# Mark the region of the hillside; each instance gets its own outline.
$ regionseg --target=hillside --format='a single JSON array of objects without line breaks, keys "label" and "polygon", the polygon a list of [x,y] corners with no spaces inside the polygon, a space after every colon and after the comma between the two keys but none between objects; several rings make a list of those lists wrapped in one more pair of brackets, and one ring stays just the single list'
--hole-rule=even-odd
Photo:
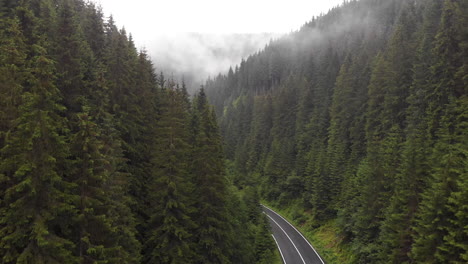
[{"label": "hillside", "polygon": [[295,215],[307,230],[313,230],[332,223],[339,231],[336,236],[341,245],[350,249],[354,263],[463,263],[468,261],[467,244],[468,238],[466,210],[467,199],[468,99],[468,2],[459,0],[363,0],[345,2],[325,15],[315,18],[296,31],[271,43],[263,50],[252,55],[226,74],[207,80],[206,87],[208,96],[215,106],[234,183],[239,187],[259,186],[261,197],[280,208],[299,208]]},{"label": "hillside", "polygon": [[214,112],[202,89],[190,98],[186,89],[161,73],[156,74],[153,65],[145,51],[138,51],[131,36],[123,29],[118,29],[112,17],[104,20],[101,10],[92,3],[79,0],[40,0],[2,1],[0,8],[0,264],[63,264],[214,263],[273,263],[275,246],[264,218],[260,213],[259,200],[254,191],[241,193],[227,181],[220,135]]}]

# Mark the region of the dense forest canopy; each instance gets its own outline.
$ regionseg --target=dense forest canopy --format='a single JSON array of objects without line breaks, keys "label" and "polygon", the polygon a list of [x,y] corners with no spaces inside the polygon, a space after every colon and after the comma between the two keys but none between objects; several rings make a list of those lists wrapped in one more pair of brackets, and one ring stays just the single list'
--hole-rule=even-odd
[{"label": "dense forest canopy", "polygon": [[102,11],[91,3],[80,0],[0,0],[0,263],[46,264],[99,263],[269,263],[275,249],[265,221],[260,212],[258,197],[253,189],[240,192],[227,181],[221,141],[215,116],[202,88],[191,100],[184,84],[178,84],[161,73],[155,74],[153,66],[146,53],[136,49],[131,35],[116,27],[112,17],[104,21]]},{"label": "dense forest canopy", "polygon": [[310,230],[332,223],[338,227],[341,244],[347,245],[354,256],[348,261],[356,263],[466,263],[468,259],[468,220],[467,216],[468,154],[468,0],[362,0],[345,2],[325,15],[312,19],[299,30],[271,43],[262,51],[252,55],[227,73],[207,81],[205,90],[215,107],[235,185],[240,187],[260,185],[260,197],[282,208],[299,207],[298,220],[306,214],[312,219],[301,223]]},{"label": "dense forest canopy", "polygon": [[371,0],[349,1],[306,23],[300,29],[274,41],[227,72],[209,80],[192,98],[188,95],[186,85],[158,72],[146,52],[137,50],[131,35],[116,26],[112,17],[104,19],[102,11],[92,3],[81,0],[0,0],[0,264],[97,263],[273,263],[279,261],[266,219],[260,212],[259,200],[281,208],[294,208],[294,219],[307,231],[333,226],[338,243],[333,245],[348,251],[348,263],[468,263],[468,96],[468,0]]}]

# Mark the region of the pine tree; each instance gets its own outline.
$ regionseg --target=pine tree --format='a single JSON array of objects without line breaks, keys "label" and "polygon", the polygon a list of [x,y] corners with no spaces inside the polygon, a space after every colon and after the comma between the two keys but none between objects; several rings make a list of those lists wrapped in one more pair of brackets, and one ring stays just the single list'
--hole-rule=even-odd
[{"label": "pine tree", "polygon": [[451,193],[457,192],[457,179],[466,173],[466,166],[463,162],[464,158],[463,145],[467,138],[459,129],[465,125],[462,119],[456,119],[457,116],[462,116],[467,102],[462,98],[466,97],[466,91],[463,87],[463,80],[458,78],[459,69],[463,69],[463,64],[460,58],[460,36],[464,36],[458,25],[462,19],[459,2],[446,0],[444,3],[440,27],[434,41],[435,64],[431,67],[431,81],[433,85],[433,91],[425,98],[430,100],[427,111],[428,117],[428,131],[435,142],[431,162],[431,177],[428,182],[428,188],[424,191],[420,209],[417,215],[417,221],[415,225],[414,245],[411,253],[415,260],[436,263],[441,263],[451,259],[462,259],[460,251],[451,252],[443,238],[447,236],[447,230],[453,227],[451,223],[454,211],[450,211],[447,204]]},{"label": "pine tree", "polygon": [[[0,103],[0,149],[4,148],[7,142],[8,136],[10,132],[14,127],[14,122],[18,117],[18,107],[21,103],[21,96],[24,89],[25,82],[28,77],[28,70],[26,64],[26,48],[21,30],[17,19],[3,18],[6,14],[2,14],[2,18],[0,21],[0,50],[0,96],[3,98]],[[2,215],[9,205],[5,201],[5,193],[8,188],[12,186],[13,182],[13,178],[7,172],[2,170],[0,174],[0,230],[7,224],[1,221]],[[0,161],[6,157],[0,151]],[[0,253],[4,253],[3,249],[0,249]]]},{"label": "pine tree", "polygon": [[105,256],[107,260],[113,263],[139,263],[141,246],[137,239],[136,220],[130,208],[134,206],[134,201],[128,196],[131,175],[127,173],[122,172],[125,160],[122,153],[121,142],[122,141],[116,128],[114,116],[109,113],[109,104],[107,82],[104,78],[104,66],[100,64],[95,67],[93,81],[94,92],[90,95],[89,106],[89,114],[93,117],[93,121],[97,126],[96,130],[100,133],[94,135],[95,139],[100,145],[98,155],[103,159],[94,164],[96,169],[108,179],[102,182],[101,190],[105,195],[105,205],[107,221],[111,223],[111,232],[106,234],[106,247]]},{"label": "pine tree", "polygon": [[332,97],[335,80],[339,72],[340,63],[337,55],[331,48],[327,48],[319,62],[320,68],[319,68],[316,82],[314,86],[314,95],[312,103],[314,107],[311,117],[304,133],[310,133],[310,150],[307,154],[308,164],[305,175],[306,189],[310,194],[310,198],[306,198],[313,208],[314,216],[319,222],[330,218],[335,214],[332,202],[334,199],[335,187],[340,184],[332,181],[328,172],[327,159],[327,148],[328,130],[330,123],[330,116],[329,108],[331,104]]},{"label": "pine tree", "polygon": [[83,34],[95,58],[101,59],[102,58],[105,46],[105,37],[103,15],[103,11],[92,2],[88,2],[87,7],[84,11],[85,18],[81,23],[83,31]]},{"label": "pine tree", "polygon": [[437,255],[438,260],[442,262],[449,260],[455,263],[462,263],[468,261],[468,247],[465,242],[468,238],[468,219],[466,214],[467,206],[467,188],[468,182],[467,178],[468,172],[467,151],[468,147],[467,134],[468,123],[466,118],[468,106],[466,95],[457,102],[455,109],[454,133],[455,143],[453,147],[459,159],[458,169],[457,173],[459,173],[458,178],[454,180],[453,190],[448,197],[446,208],[449,216],[450,216],[448,225],[443,227],[446,233],[444,237],[444,242],[439,247],[441,255]]},{"label": "pine tree", "polygon": [[98,139],[100,132],[96,124],[92,120],[85,108],[85,112],[78,114],[76,118],[78,133],[74,134],[71,143],[72,151],[78,154],[75,161],[76,169],[74,180],[78,187],[79,202],[76,204],[79,211],[78,220],[79,231],[77,243],[80,258],[82,259],[82,263],[98,263],[105,260],[105,251],[106,249],[105,240],[111,232],[111,226],[105,210],[107,205],[106,200],[106,194],[103,189],[103,183],[109,180],[107,171],[103,169],[104,158],[101,152],[103,145]]},{"label": "pine tree", "polygon": [[[456,246],[460,238],[454,237],[454,231],[466,226],[466,223],[456,221],[460,209],[453,202],[456,200],[449,200],[450,196],[460,192],[458,188],[463,186],[462,182],[466,180],[467,171],[466,156],[466,120],[462,120],[466,113],[466,105],[457,105],[457,101],[453,100],[447,107],[441,123],[441,127],[436,134],[440,139],[436,144],[433,152],[431,161],[432,165],[428,188],[423,193],[421,205],[417,215],[417,221],[415,226],[414,243],[411,254],[415,261],[431,263],[443,263],[450,260],[462,262],[466,251]],[[462,236],[465,234],[461,233],[458,235]],[[457,111],[465,111],[465,113]]]},{"label": "pine tree", "polygon": [[406,141],[403,147],[402,160],[395,183],[395,191],[386,210],[386,214],[379,240],[382,244],[381,246],[380,259],[392,262],[402,262],[411,260],[409,254],[413,242],[411,229],[414,223],[414,217],[418,207],[422,190],[425,188],[424,179],[429,169],[428,159],[430,152],[431,143],[427,136],[427,130],[426,115],[427,103],[423,98],[430,92],[431,86],[429,81],[431,60],[431,46],[439,19],[440,1],[434,1],[425,6],[424,22],[418,34],[419,40],[419,45],[413,68],[413,82],[409,91],[407,115]]},{"label": "pine tree", "polygon": [[271,263],[274,250],[276,246],[274,241],[272,240],[271,235],[270,227],[266,215],[261,215],[255,236],[255,254],[257,263],[261,264],[265,263]]},{"label": "pine tree", "polygon": [[295,138],[296,144],[295,148],[297,152],[295,170],[297,175],[302,177],[304,175],[307,164],[306,157],[309,150],[307,142],[311,139],[307,139],[308,134],[304,132],[306,128],[306,124],[308,123],[313,107],[311,103],[313,95],[310,82],[306,80],[302,80],[299,86],[298,91],[298,106],[296,118],[296,133]]},{"label": "pine tree", "polygon": [[[246,158],[247,160],[245,165],[247,170],[252,171],[260,171],[265,159],[264,155],[269,147],[270,141],[270,137],[268,136],[269,132],[273,125],[273,115],[272,100],[271,96],[267,96],[263,97],[259,96],[253,100],[253,114],[252,112],[253,119],[251,122],[251,131],[249,131],[249,137],[244,140],[246,140],[247,148],[243,151],[247,152]],[[242,128],[237,129],[241,133]]]},{"label": "pine tree", "polygon": [[85,63],[91,61],[91,52],[84,39],[81,28],[78,22],[78,16],[72,2],[66,0],[58,9],[59,11],[57,21],[57,42],[54,48],[58,64],[57,68],[59,76],[57,84],[62,93],[66,95],[64,98],[64,103],[68,110],[69,120],[73,114],[81,111],[82,102],[84,95],[86,82],[85,73],[87,71]]},{"label": "pine tree", "polygon": [[[465,120],[460,120],[458,124],[460,133],[465,139],[456,147],[459,147],[459,153],[464,160],[460,164],[462,169],[459,177],[455,182],[454,191],[450,194],[447,203],[448,214],[453,216],[449,221],[450,223],[445,227],[446,233],[443,245],[440,247],[442,252],[439,258],[444,260],[449,259],[455,263],[462,263],[468,261],[468,247],[465,242],[468,238],[468,219],[466,214],[468,202],[467,200],[468,194],[468,184],[466,168],[468,167],[466,160],[467,155],[466,151],[467,147],[466,140],[467,136],[466,133],[466,115],[464,119],[463,114],[460,117]],[[461,101],[461,112],[467,113],[466,106],[468,105],[465,98],[465,102]]]},{"label": "pine tree", "polygon": [[[229,236],[232,236],[232,247],[236,249],[230,258],[231,263],[254,263],[256,256],[254,249],[256,241],[255,232],[256,232],[255,225],[249,217],[247,206],[245,202],[245,197],[241,197],[243,191],[239,192],[234,186],[230,185],[226,206],[230,216],[228,225],[231,225],[233,233]],[[255,211],[256,217],[260,217],[259,204],[258,199],[256,203],[257,207],[257,211]],[[270,237],[269,233],[266,237]]]},{"label": "pine tree", "polygon": [[194,219],[198,225],[197,231],[195,234],[195,243],[198,244],[197,253],[199,257],[196,263],[230,263],[230,259],[232,254],[231,248],[233,236],[232,229],[229,218],[229,213],[226,207],[228,192],[226,185],[223,156],[220,138],[214,115],[214,112],[208,104],[206,96],[203,89],[202,89],[194,100],[192,111],[191,132],[193,136],[192,145],[192,165],[191,169],[197,189],[196,194],[196,199],[197,203],[195,205],[198,209]]},{"label": "pine tree", "polygon": [[462,65],[460,50],[460,36],[464,35],[459,30],[458,1],[444,1],[440,26],[436,35],[432,52],[435,56],[435,60],[431,68],[431,73],[430,80],[432,84],[431,92],[424,98],[429,102],[427,112],[429,125],[428,129],[432,140],[437,140],[436,132],[439,127],[439,123],[443,114],[445,107],[449,102],[449,99],[452,95],[458,97],[464,94],[463,84],[459,78],[456,78],[456,72]]},{"label": "pine tree", "polygon": [[89,110],[86,106],[83,113],[77,114],[77,122],[79,130],[72,138],[72,151],[79,154],[74,162],[76,169],[74,180],[79,188],[79,201],[77,205],[79,212],[77,225],[79,238],[77,244],[82,263],[106,263],[110,261],[114,263],[137,263],[139,255],[139,245],[135,238],[134,224],[125,197],[126,193],[122,192],[128,184],[122,181],[122,175],[118,173],[116,165],[112,147],[106,144],[106,136],[102,134],[103,130],[91,119]]},{"label": "pine tree", "polygon": [[152,171],[152,179],[150,183],[149,196],[151,202],[150,219],[148,225],[148,235],[144,251],[146,263],[194,263],[196,256],[194,250],[193,234],[197,226],[192,217],[194,213],[194,188],[189,172],[189,152],[190,146],[188,142],[188,114],[184,106],[185,96],[179,91],[168,89],[164,91],[165,98],[160,119],[154,134],[156,138],[153,148]]},{"label": "pine tree", "polygon": [[330,110],[331,120],[329,131],[329,139],[328,148],[330,175],[337,180],[342,179],[339,188],[339,200],[337,200],[338,218],[341,227],[347,239],[352,236],[352,227],[355,220],[352,217],[353,212],[356,208],[356,198],[362,187],[356,183],[356,174],[361,160],[365,157],[366,145],[363,141],[365,136],[364,127],[365,121],[363,117],[366,108],[367,92],[370,76],[370,70],[367,53],[372,51],[363,51],[363,54],[347,55],[350,57],[345,60],[336,83],[333,98],[333,103]]},{"label": "pine tree", "polygon": [[60,94],[54,83],[54,62],[47,58],[47,53],[43,47],[37,44],[32,47],[35,55],[31,61],[31,77],[27,80],[28,86],[28,91],[24,93],[18,116],[15,125],[6,141],[6,145],[1,151],[3,158],[0,167],[3,175],[11,179],[12,183],[5,192],[5,203],[11,206],[2,209],[1,214],[0,247],[3,263],[77,263],[77,258],[72,255],[74,244],[68,237],[75,210],[72,202],[77,198],[70,194],[73,186],[65,177],[63,168],[68,154],[68,150],[65,140],[66,128],[66,121],[62,116],[64,108],[60,103]]},{"label": "pine tree", "polygon": [[0,148],[3,148],[6,135],[13,125],[12,121],[17,118],[18,112],[18,106],[21,101],[21,95],[23,91],[23,86],[27,76],[26,65],[27,52],[24,38],[21,31],[17,18],[12,19],[2,19],[0,23],[1,25],[0,34],[1,38],[0,47],[2,51],[0,54],[0,94],[3,99],[0,103]]}]

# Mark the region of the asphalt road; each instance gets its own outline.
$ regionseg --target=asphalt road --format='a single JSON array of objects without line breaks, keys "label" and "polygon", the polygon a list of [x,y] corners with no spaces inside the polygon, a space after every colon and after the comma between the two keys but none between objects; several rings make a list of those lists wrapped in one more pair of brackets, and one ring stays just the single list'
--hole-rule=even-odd
[{"label": "asphalt road", "polygon": [[317,253],[313,247],[298,230],[285,219],[269,208],[262,205],[264,213],[267,215],[271,226],[272,234],[276,242],[282,257],[285,264],[323,264],[325,263]]}]

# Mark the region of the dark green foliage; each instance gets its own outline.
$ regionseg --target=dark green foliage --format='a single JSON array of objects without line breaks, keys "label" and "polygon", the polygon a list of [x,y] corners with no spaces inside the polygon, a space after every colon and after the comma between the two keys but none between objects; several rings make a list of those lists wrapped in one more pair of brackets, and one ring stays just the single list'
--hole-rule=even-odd
[{"label": "dark green foliage", "polygon": [[14,127],[10,131],[4,146],[1,151],[2,159],[0,165],[2,175],[7,179],[8,187],[4,192],[0,218],[1,235],[0,248],[3,263],[77,263],[78,257],[73,255],[74,245],[69,236],[73,221],[72,217],[76,211],[73,202],[76,197],[71,193],[75,186],[65,179],[65,172],[63,167],[69,152],[65,139],[67,134],[66,121],[61,115],[65,109],[60,103],[60,94],[54,83],[54,66],[52,61],[46,57],[46,50],[41,46],[36,44],[32,47],[34,56],[30,62],[30,75],[27,81],[29,91],[22,93],[22,100]]},{"label": "dark green foliage", "polygon": [[179,91],[168,89],[162,94],[164,99],[161,110],[159,125],[154,132],[156,139],[153,147],[152,170],[152,180],[149,188],[154,191],[149,194],[150,204],[149,210],[151,219],[148,224],[148,233],[145,244],[145,263],[192,263],[196,255],[193,234],[198,226],[192,218],[195,210],[194,203],[194,188],[189,171],[189,157],[190,150],[188,128],[188,113],[184,105],[185,96]]},{"label": "dark green foliage", "polygon": [[[255,260],[258,256],[254,250],[254,246],[257,241],[257,236],[255,236],[256,228],[258,224],[255,220],[249,218],[250,211],[246,197],[247,194],[234,188],[230,188],[228,196],[227,206],[229,213],[230,220],[229,223],[232,227],[233,233],[230,235],[233,235],[231,244],[235,251],[231,257],[230,262],[233,263],[255,263]],[[257,210],[254,212],[257,218],[261,217],[261,212],[259,209],[259,199],[256,200]],[[266,234],[267,240],[270,234]],[[260,239],[265,239],[265,237],[261,237]]]},{"label": "dark green foliage", "polygon": [[197,187],[196,192],[196,206],[198,210],[194,217],[198,225],[195,241],[199,248],[199,263],[230,263],[230,258],[233,254],[231,246],[233,238],[233,230],[230,221],[229,212],[225,205],[228,198],[228,193],[225,176],[223,155],[221,145],[221,140],[212,108],[208,105],[206,96],[203,89],[202,89],[193,101],[191,127],[193,136],[192,143],[191,171],[193,175],[194,182]]},{"label": "dark green foliage", "polygon": [[2,0],[0,6],[0,263],[270,263],[273,259],[274,243],[258,206],[260,197],[282,206],[296,205],[307,210],[313,217],[312,229],[333,218],[342,230],[343,243],[351,245],[356,263],[467,263],[467,172],[468,2],[463,0],[391,1],[372,0],[348,1],[306,24],[298,31],[273,42],[226,73],[208,81],[206,92],[215,105],[210,107],[204,88],[190,101],[184,84],[180,86],[162,74],[156,75],[147,54],[136,50],[132,37],[116,27],[112,17],[104,22],[102,12],[92,4],[77,0]]},{"label": "dark green foliage", "polygon": [[[241,194],[231,188],[226,179],[223,151],[214,113],[203,92],[191,103],[184,83],[181,88],[172,80],[166,80],[162,72],[157,79],[154,68],[145,51],[137,52],[131,36],[116,27],[111,17],[105,24],[101,11],[92,4],[77,0],[26,0],[0,2],[0,184],[0,263],[61,263],[125,264],[148,263],[254,263],[256,258],[254,247],[256,239],[263,239],[266,233],[255,235],[260,212],[246,206]],[[260,202],[254,194],[249,201],[249,207]]]},{"label": "dark green foliage", "polygon": [[407,114],[406,140],[401,153],[402,161],[395,182],[395,191],[386,210],[385,220],[382,224],[382,228],[379,240],[382,245],[381,259],[388,259],[392,262],[400,262],[409,261],[409,252],[413,243],[411,227],[414,223],[414,217],[421,199],[420,195],[425,186],[424,180],[429,169],[430,143],[428,139],[426,117],[427,101],[423,99],[430,91],[430,72],[429,68],[433,59],[430,55],[431,45],[435,34],[434,25],[438,20],[436,16],[440,16],[440,1],[432,1],[426,8],[424,12],[425,19],[419,34],[419,45],[413,68],[413,83],[409,90]]},{"label": "dark green foliage", "polygon": [[353,260],[358,263],[463,263],[466,259],[466,219],[461,212],[466,209],[462,204],[466,178],[466,123],[468,3],[459,0],[393,1],[362,0],[345,2],[342,6],[305,24],[301,29],[267,45],[264,50],[251,56],[228,74],[207,81],[207,91],[218,112],[221,131],[225,141],[226,154],[234,174],[247,175],[235,183],[242,187],[260,183],[260,196],[279,206],[299,206],[312,215],[314,222],[310,228],[318,227],[329,219],[336,219],[344,241],[354,252]]},{"label": "dark green foliage", "polygon": [[271,237],[271,233],[269,224],[266,216],[262,215],[259,219],[259,223],[257,227],[255,242],[255,254],[257,263],[272,263],[272,256],[275,249],[276,245]]},{"label": "dark green foliage", "polygon": [[7,131],[13,127],[12,121],[18,116],[18,107],[21,101],[21,95],[28,73],[26,62],[27,51],[25,44],[25,40],[20,27],[18,19],[1,19],[1,33],[0,77],[0,94],[3,99],[0,106],[0,147],[4,146],[4,142]]},{"label": "dark green foliage", "polygon": [[[467,235],[462,230],[460,225],[466,226],[466,221],[456,216],[462,205],[455,205],[454,200],[449,200],[452,195],[456,195],[466,179],[466,111],[466,89],[464,80],[459,78],[465,70],[459,55],[466,42],[461,42],[460,38],[463,34],[459,24],[467,20],[461,13],[462,5],[457,1],[445,1],[439,31],[435,37],[434,46],[435,60],[431,70],[431,77],[433,89],[427,98],[431,99],[427,109],[428,121],[428,129],[431,137],[435,141],[430,161],[430,177],[427,182],[427,188],[422,193],[421,209],[418,213],[415,226],[414,245],[411,252],[416,260],[431,263],[442,263],[446,260],[451,260],[455,263],[463,263],[466,259],[466,248],[456,246],[458,241]],[[459,230],[458,235],[454,235],[454,230]]]},{"label": "dark green foliage", "polygon": [[415,240],[412,253],[416,261],[431,263],[442,263],[446,260],[451,260],[455,263],[462,263],[466,258],[466,247],[460,247],[460,239],[466,238],[466,219],[460,218],[463,205],[456,202],[457,198],[450,198],[461,192],[462,182],[466,180],[467,171],[466,132],[466,105],[460,104],[463,102],[454,100],[447,108],[441,122],[441,126],[437,134],[440,138],[433,149],[430,178],[428,180],[428,187],[422,194],[421,208],[418,213],[415,228]]}]

